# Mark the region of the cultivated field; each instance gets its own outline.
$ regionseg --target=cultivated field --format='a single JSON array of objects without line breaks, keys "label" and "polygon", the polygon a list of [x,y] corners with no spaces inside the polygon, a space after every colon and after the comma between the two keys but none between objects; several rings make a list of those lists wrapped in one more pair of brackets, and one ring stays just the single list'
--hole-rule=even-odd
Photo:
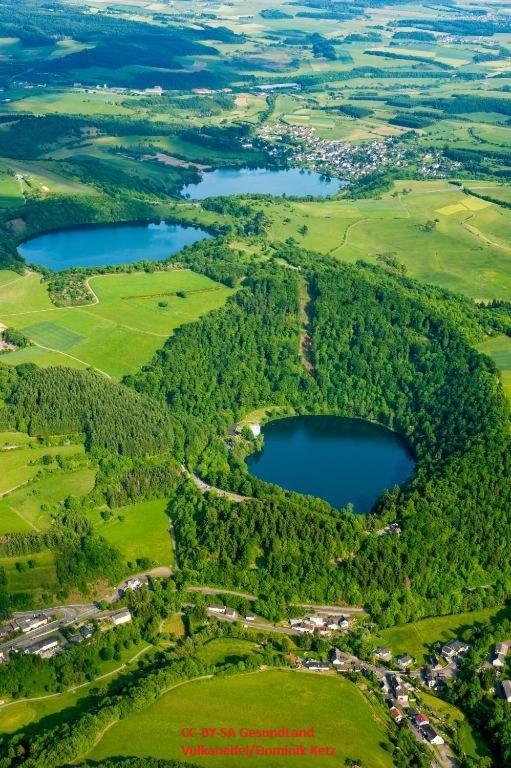
[{"label": "cultivated field", "polygon": [[60,365],[83,368],[90,366],[115,378],[134,372],[151,357],[175,329],[222,305],[231,291],[225,287],[188,270],[173,270],[163,272],[98,275],[90,279],[89,283],[98,300],[96,304],[78,307],[57,308],[51,303],[44,284],[35,273],[20,277],[11,272],[11,280],[0,284],[0,322],[24,331],[34,346],[3,355],[2,362],[13,365],[25,362],[34,362],[41,366]]}]

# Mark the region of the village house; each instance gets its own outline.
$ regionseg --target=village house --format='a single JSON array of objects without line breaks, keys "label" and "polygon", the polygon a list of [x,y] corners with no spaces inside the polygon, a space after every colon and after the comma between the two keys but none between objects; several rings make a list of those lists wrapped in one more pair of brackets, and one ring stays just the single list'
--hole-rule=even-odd
[{"label": "village house", "polygon": [[300,620],[297,621],[292,619],[291,623],[291,627],[296,631],[303,634],[307,633],[309,634],[313,634],[315,630],[315,626],[309,622]]},{"label": "village house", "polygon": [[441,650],[441,654],[445,659],[450,661],[455,659],[467,653],[470,646],[467,644],[458,640],[453,640],[443,646]]},{"label": "village house", "polygon": [[48,623],[48,617],[43,614],[34,614],[33,616],[24,618],[17,619],[14,623],[14,627],[15,631],[20,631],[24,633],[28,633],[45,625]]},{"label": "village house", "polygon": [[310,659],[306,659],[303,663],[303,667],[310,671],[316,671],[320,672],[327,671],[331,668],[328,662],[323,662],[315,660]]},{"label": "village house", "polygon": [[225,605],[211,605],[207,607],[208,611],[215,614],[221,614],[225,615],[226,607]]},{"label": "village house", "polygon": [[508,645],[505,643],[497,643],[494,648],[493,654],[492,665],[496,669],[500,670],[504,668],[506,662],[506,658],[508,651]]},{"label": "village house", "polygon": [[501,689],[503,698],[509,703],[511,703],[511,680],[504,680],[501,684]]},{"label": "village house", "polygon": [[225,611],[225,617],[230,620],[234,620],[237,618],[237,614],[235,610],[226,606]]},{"label": "village house", "polygon": [[413,664],[414,660],[410,655],[405,655],[397,658],[397,663],[399,667],[403,670],[407,669]]},{"label": "village house", "polygon": [[411,710],[409,713],[411,719],[418,728],[422,727],[429,724],[429,719],[425,715],[420,712],[416,710]]},{"label": "village house", "polygon": [[393,705],[390,709],[390,714],[394,721],[399,724],[402,720],[403,720],[404,716],[403,712],[397,707]]},{"label": "village house", "polygon": [[24,650],[25,654],[35,655],[44,658],[49,658],[55,654],[59,646],[59,639],[55,636],[50,636],[28,646]]},{"label": "village house", "polygon": [[329,660],[331,664],[335,667],[339,667],[345,665],[345,660],[342,655],[342,652],[336,647],[330,649],[329,654]]},{"label": "village house", "polygon": [[434,745],[439,745],[444,744],[444,740],[428,723],[419,729],[421,734],[425,740]]},{"label": "village house", "polygon": [[390,661],[392,658],[392,652],[390,648],[384,647],[377,647],[374,653],[375,657],[383,661]]},{"label": "village house", "polygon": [[245,620],[249,622],[254,622],[256,617],[255,614],[248,612],[245,616]]},{"label": "village house", "polygon": [[115,626],[119,626],[131,622],[132,616],[128,609],[121,609],[113,612],[110,616],[112,622]]}]

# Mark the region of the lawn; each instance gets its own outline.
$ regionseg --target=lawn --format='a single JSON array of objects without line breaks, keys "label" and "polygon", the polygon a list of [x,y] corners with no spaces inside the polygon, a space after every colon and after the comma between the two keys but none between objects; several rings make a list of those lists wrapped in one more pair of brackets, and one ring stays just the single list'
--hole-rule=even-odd
[{"label": "lawn", "polygon": [[408,653],[419,663],[422,659],[434,643],[444,643],[456,637],[463,638],[467,632],[470,632],[474,624],[492,619],[498,615],[511,616],[511,608],[494,607],[477,611],[434,617],[403,625],[383,630],[378,637],[378,642],[391,648],[395,655]]},{"label": "lawn", "polygon": [[112,517],[104,522],[98,509],[89,513],[89,517],[92,521],[98,533],[102,535],[108,542],[120,550],[127,562],[135,563],[138,558],[148,558],[156,565],[171,565],[175,561],[169,529],[170,520],[166,511],[168,501],[164,499],[154,499],[137,503],[114,510]]},{"label": "lawn", "polygon": [[147,362],[175,329],[222,305],[232,291],[202,275],[185,269],[151,273],[139,272],[123,274],[98,275],[90,279],[90,285],[99,300],[97,304],[79,307],[55,308],[50,301],[45,286],[40,281],[39,275],[32,274],[9,283],[0,284],[0,322],[23,330],[36,346],[9,353],[1,357],[4,363],[34,362],[42,366],[59,364],[76,367],[92,366],[110,376],[120,378],[125,374],[134,372]]},{"label": "lawn", "polygon": [[[391,748],[386,731],[387,715],[377,704],[369,701],[354,684],[342,678],[279,670],[271,670],[246,675],[189,682],[166,693],[154,704],[133,717],[120,721],[107,732],[88,756],[90,760],[100,760],[112,756],[133,755],[186,760],[197,764],[221,767],[226,766],[226,758],[221,756],[184,757],[182,747],[205,742],[200,738],[182,739],[182,728],[220,727],[237,729],[244,728],[314,728],[314,738],[288,739],[225,738],[215,737],[205,739],[208,746],[222,747],[252,743],[268,747],[303,744],[308,751],[312,745],[328,745],[335,748],[335,757],[325,755],[310,757],[310,764],[323,768],[344,764],[348,757],[370,768],[386,768],[392,765]],[[265,756],[263,764],[269,768],[282,768],[293,763],[289,756]],[[232,763],[238,766],[252,764],[252,758],[237,756]],[[132,738],[136,729],[137,739]]]},{"label": "lawn", "polygon": [[511,337],[504,335],[500,335],[485,341],[477,346],[478,350],[492,358],[500,372],[503,386],[507,396],[511,401]]}]

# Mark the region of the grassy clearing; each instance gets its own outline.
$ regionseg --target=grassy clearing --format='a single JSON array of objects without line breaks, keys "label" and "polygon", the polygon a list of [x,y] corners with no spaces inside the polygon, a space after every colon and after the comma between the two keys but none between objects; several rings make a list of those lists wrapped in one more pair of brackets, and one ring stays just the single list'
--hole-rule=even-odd
[{"label": "grassy clearing", "polygon": [[251,655],[258,650],[258,645],[253,642],[232,638],[222,638],[209,641],[198,652],[198,657],[205,662],[210,664],[221,665],[227,663],[236,663]]},{"label": "grassy clearing", "polygon": [[164,499],[154,499],[130,505],[114,510],[113,516],[106,521],[102,519],[100,511],[96,510],[89,515],[99,533],[111,544],[120,550],[127,562],[135,563],[138,558],[148,558],[156,565],[171,565],[175,561],[169,529],[170,521],[166,511],[168,502]]},{"label": "grassy clearing", "polygon": [[[387,716],[380,708],[372,704],[355,685],[339,677],[323,677],[311,674],[279,670],[272,670],[240,676],[191,682],[167,693],[157,702],[133,718],[121,721],[108,731],[90,754],[90,759],[99,760],[110,756],[135,755],[174,759],[186,759],[180,750],[183,745],[195,743],[194,739],[183,740],[180,736],[181,729],[185,726],[269,728],[274,727],[306,728],[314,726],[315,739],[289,740],[294,743],[304,743],[307,749],[312,743],[336,747],[335,762],[341,766],[348,757],[372,768],[386,768],[393,764],[386,729]],[[194,757],[188,759],[200,765],[225,766],[225,757]],[[237,737],[233,739],[210,738],[206,741],[211,747],[246,743],[246,739]],[[290,763],[289,757],[264,757],[267,768],[280,768]],[[332,756],[310,757],[318,768],[332,767]],[[247,739],[251,742],[270,747],[275,745],[275,740]],[[250,758],[237,757],[236,765],[250,764]],[[132,737],[134,727],[137,734],[136,744]],[[362,731],[365,739],[359,738]]]},{"label": "grassy clearing", "polygon": [[[206,277],[187,270],[175,270],[166,272],[99,275],[90,279],[90,286],[99,299],[97,304],[81,307],[55,308],[51,303],[46,290],[38,275],[32,274],[10,283],[0,284],[0,322],[23,330],[37,346],[9,353],[3,356],[2,361],[12,365],[30,361],[43,366],[58,364],[79,367],[93,366],[111,376],[119,378],[125,374],[134,372],[153,355],[175,329],[222,305],[232,291]],[[176,292],[184,292],[184,297],[178,296]]]},{"label": "grassy clearing", "polygon": [[383,630],[379,636],[379,642],[390,647],[395,655],[409,653],[417,662],[421,662],[427,653],[435,643],[443,644],[453,638],[464,638],[477,622],[484,622],[499,616],[511,617],[511,608],[494,607],[477,611],[429,618],[408,624]]},{"label": "grassy clearing", "polygon": [[487,340],[479,345],[476,349],[492,358],[500,372],[501,376],[501,380],[507,397],[511,400],[511,338],[505,335],[500,335]]}]

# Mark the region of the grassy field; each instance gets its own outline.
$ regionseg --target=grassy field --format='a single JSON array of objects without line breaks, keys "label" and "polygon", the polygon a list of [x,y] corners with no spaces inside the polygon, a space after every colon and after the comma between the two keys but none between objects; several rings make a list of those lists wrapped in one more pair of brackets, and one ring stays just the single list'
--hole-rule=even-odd
[{"label": "grassy field", "polygon": [[[0,566],[5,569],[8,590],[13,594],[30,593],[34,602],[44,593],[51,593],[57,584],[53,553],[47,550],[27,555],[21,555],[13,557],[0,557]],[[17,564],[22,564],[23,570],[18,570]],[[30,560],[32,565],[28,566]]]},{"label": "grassy field", "polygon": [[43,469],[39,463],[43,455],[55,456],[59,454],[67,457],[77,454],[83,454],[83,446],[79,445],[49,446],[38,445],[35,440],[30,445],[17,447],[11,450],[5,448],[0,452],[2,471],[0,478],[0,496],[32,480]]},{"label": "grassy field", "polygon": [[[386,730],[387,716],[383,710],[369,701],[355,685],[342,678],[279,670],[271,670],[247,675],[190,682],[168,692],[157,702],[132,718],[128,718],[118,723],[106,733],[88,757],[95,761],[111,756],[136,755],[185,760],[180,747],[203,741],[192,739],[183,740],[180,735],[182,727],[275,728],[287,726],[291,728],[315,728],[314,739],[284,740],[252,739],[247,740],[267,747],[303,742],[308,750],[311,744],[330,745],[336,749],[335,758],[323,755],[308,758],[319,768],[343,764],[348,757],[370,768],[387,768],[393,765]],[[220,756],[188,758],[199,765],[226,766],[226,758]],[[236,737],[232,739],[208,738],[205,742],[210,746],[224,746],[245,743],[247,739]],[[280,768],[293,762],[291,757],[264,757],[264,764],[270,768]],[[236,766],[251,764],[251,758],[236,757]],[[137,734],[136,744],[132,737],[134,727]]]},{"label": "grassy field", "polygon": [[[129,671],[132,660],[146,650],[153,648],[144,641],[127,649],[122,647],[120,651],[120,660],[98,661],[98,676],[106,676],[100,681],[93,681],[76,689],[53,695],[37,697],[24,701],[9,703],[5,706],[0,706],[0,733],[14,733],[21,730],[31,734],[46,728],[52,728],[67,721],[71,721],[89,710],[94,701],[93,691],[106,690],[109,684],[121,675]],[[41,676],[41,684],[45,678]]]},{"label": "grassy field", "polygon": [[51,520],[51,513],[69,496],[81,497],[86,495],[94,486],[95,470],[86,466],[68,471],[60,471],[54,474],[42,478],[7,495],[0,499],[0,535],[8,533],[27,533],[44,530],[49,524]]},{"label": "grassy field", "polygon": [[[266,211],[272,221],[270,237],[279,242],[293,236],[303,247],[329,254],[352,263],[360,259],[376,263],[380,254],[392,255],[405,266],[409,275],[424,282],[433,283],[476,299],[511,299],[511,212],[459,191],[444,180],[416,182],[396,182],[393,191],[373,200],[343,201],[332,200],[318,203],[270,203]],[[309,230],[303,236],[298,230],[305,224]]]},{"label": "grassy field", "polygon": [[[203,276],[187,270],[174,270],[165,272],[100,275],[91,278],[90,285],[99,300],[96,304],[80,307],[55,308],[50,301],[45,287],[38,275],[16,276],[0,285],[0,323],[24,330],[35,346],[3,355],[2,362],[15,365],[24,362],[34,362],[42,366],[58,364],[75,367],[94,367],[110,376],[119,378],[125,374],[134,372],[154,354],[176,328],[223,304],[231,291]],[[185,292],[185,298],[178,296],[176,292]]]},{"label": "grassy field", "polygon": [[126,561],[134,564],[134,570],[137,558],[148,558],[156,565],[171,565],[175,561],[169,529],[170,520],[166,512],[167,504],[166,499],[154,499],[137,503],[114,510],[111,518],[104,522],[98,510],[89,513],[89,517],[93,522],[98,532],[111,544],[120,550]]},{"label": "grassy field", "polygon": [[434,644],[439,643],[443,644],[453,638],[463,639],[466,633],[470,631],[474,624],[492,619],[498,616],[511,617],[511,608],[496,607],[472,612],[463,613],[429,618],[412,623],[383,630],[379,635],[379,642],[391,648],[395,656],[407,653],[411,655],[417,663],[421,662]]}]

